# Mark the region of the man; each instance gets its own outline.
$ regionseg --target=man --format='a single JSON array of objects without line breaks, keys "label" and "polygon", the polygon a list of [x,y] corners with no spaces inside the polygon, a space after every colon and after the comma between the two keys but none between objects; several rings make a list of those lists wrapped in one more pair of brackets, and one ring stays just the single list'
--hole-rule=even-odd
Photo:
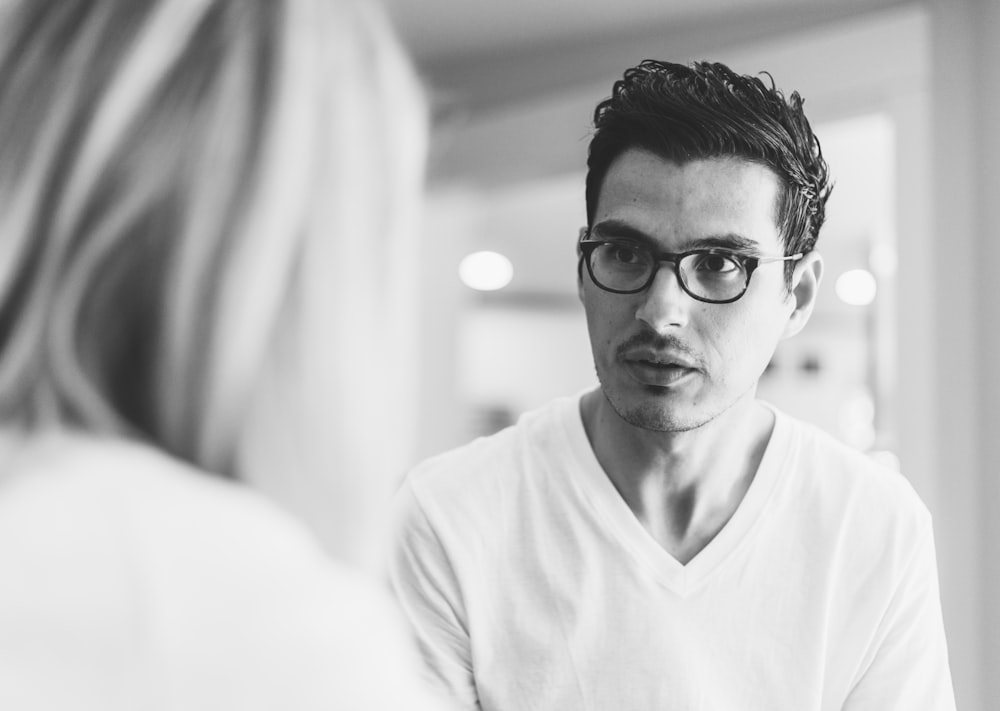
[{"label": "man", "polygon": [[826,165],[796,93],[788,99],[758,78],[739,76],[720,63],[685,66],[648,61],[628,70],[596,112],[586,189],[588,225],[579,234],[579,294],[584,305],[600,388],[524,415],[516,426],[426,462],[410,474],[398,498],[400,527],[391,578],[433,675],[464,708],[501,711],[838,710],[954,710],[941,611],[930,517],[904,478],[754,398],[756,386],[778,342],[799,332],[810,318],[822,273],[822,259],[814,249],[830,191]]}]

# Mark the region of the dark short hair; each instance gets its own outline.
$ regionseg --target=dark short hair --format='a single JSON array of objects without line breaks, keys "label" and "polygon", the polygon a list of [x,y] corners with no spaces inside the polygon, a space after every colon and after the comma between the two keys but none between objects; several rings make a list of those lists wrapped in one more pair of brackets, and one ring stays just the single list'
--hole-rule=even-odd
[{"label": "dark short hair", "polygon": [[589,150],[586,196],[588,225],[592,224],[602,183],[612,162],[627,149],[640,148],[679,163],[702,158],[737,157],[766,165],[776,173],[783,184],[776,211],[776,221],[786,254],[812,251],[825,217],[825,205],[832,188],[820,144],[803,112],[803,100],[796,91],[787,99],[775,86],[772,77],[765,73],[770,85],[757,77],[739,75],[721,63],[698,62],[689,66],[646,59],[624,73],[623,78],[614,84],[612,96],[598,104],[594,116],[594,133]]}]

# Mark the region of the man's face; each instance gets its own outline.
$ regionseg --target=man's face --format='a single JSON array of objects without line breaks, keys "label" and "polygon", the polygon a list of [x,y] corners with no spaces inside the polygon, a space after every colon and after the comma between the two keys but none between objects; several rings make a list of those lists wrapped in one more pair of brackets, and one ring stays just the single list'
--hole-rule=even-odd
[{"label": "man's face", "polygon": [[[738,402],[753,398],[758,380],[780,340],[801,328],[805,319],[791,317],[796,310],[796,298],[785,289],[783,262],[760,264],[744,296],[733,303],[715,304],[695,300],[680,288],[671,262],[662,262],[652,285],[638,294],[614,294],[596,287],[585,268],[581,272],[580,294],[585,308],[596,369],[604,394],[616,412],[631,425],[655,431],[686,431],[710,422]],[[629,149],[613,162],[605,178],[597,202],[590,239],[621,238],[644,242],[657,251],[678,252],[705,246],[725,247],[756,256],[780,256],[783,252],[775,219],[779,180],[771,168],[734,158],[696,160],[680,165],[640,149]]]}]

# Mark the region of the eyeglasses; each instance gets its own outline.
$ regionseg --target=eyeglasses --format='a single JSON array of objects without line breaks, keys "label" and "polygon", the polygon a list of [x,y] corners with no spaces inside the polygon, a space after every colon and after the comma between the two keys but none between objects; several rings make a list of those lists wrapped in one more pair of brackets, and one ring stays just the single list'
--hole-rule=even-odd
[{"label": "eyeglasses", "polygon": [[590,277],[599,288],[612,293],[631,294],[643,291],[652,283],[662,262],[671,262],[681,288],[694,299],[704,302],[719,304],[735,302],[746,292],[752,275],[759,265],[774,262],[797,261],[803,257],[802,253],[782,257],[752,256],[719,248],[695,249],[679,253],[659,252],[637,242],[626,240],[580,240],[579,245]]}]

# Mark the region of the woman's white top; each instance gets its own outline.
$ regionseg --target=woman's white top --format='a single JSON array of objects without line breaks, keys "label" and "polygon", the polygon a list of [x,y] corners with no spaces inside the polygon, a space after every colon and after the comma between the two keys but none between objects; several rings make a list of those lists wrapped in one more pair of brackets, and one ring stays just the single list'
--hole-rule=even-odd
[{"label": "woman's white top", "polygon": [[147,446],[61,433],[25,439],[8,433],[0,436],[0,708],[21,711],[41,709],[86,710],[210,709],[214,711],[268,709],[440,709],[425,693],[395,609],[379,587],[332,561],[297,522],[250,489],[205,475]]}]

